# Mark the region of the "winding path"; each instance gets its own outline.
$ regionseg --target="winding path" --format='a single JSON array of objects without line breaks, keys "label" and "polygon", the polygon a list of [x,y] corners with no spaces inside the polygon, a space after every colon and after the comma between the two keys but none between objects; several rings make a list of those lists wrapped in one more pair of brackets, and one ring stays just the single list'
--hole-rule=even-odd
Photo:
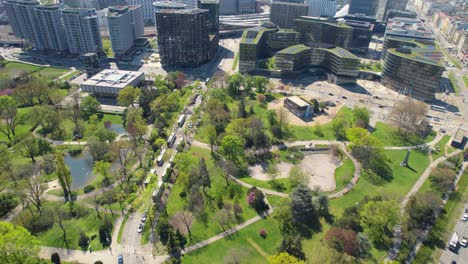
[{"label": "winding path", "polygon": [[[127,248],[117,244],[112,246],[110,250],[101,250],[90,253],[79,250],[71,250],[59,248],[43,247],[41,249],[40,256],[48,259],[53,252],[58,252],[63,259],[69,261],[76,261],[84,263],[88,263],[90,259],[95,260],[101,260],[105,263],[111,262],[115,262],[118,254],[122,253],[133,256],[135,258],[133,263],[162,263],[169,257],[166,255],[156,256],[152,256],[151,251],[146,247],[140,247],[141,252],[135,249],[129,253]],[[304,141],[286,142],[285,145],[289,147],[310,144],[333,144],[339,146],[353,162],[356,168],[352,179],[348,185],[343,189],[327,196],[332,199],[343,196],[353,188],[359,179],[361,168],[359,163],[346,151],[346,143],[337,141],[321,140],[312,140],[310,141]],[[260,220],[264,217],[259,215],[252,218],[236,226],[217,235],[186,248],[182,253],[186,254],[215,242],[228,236]],[[402,203],[407,201],[412,194],[416,193],[430,174],[431,169],[435,167],[440,162],[448,157],[442,157],[433,161],[420,178],[415,184]],[[423,145],[403,147],[388,147],[385,149],[414,149],[429,145],[432,146],[440,140],[439,136],[432,141]],[[288,194],[267,189],[258,188],[267,194],[287,198]],[[193,141],[191,145],[207,149],[211,149],[208,144],[196,141]],[[253,186],[241,180],[229,175],[236,183],[248,188]],[[116,237],[118,232],[118,227],[113,232],[113,241],[117,241]],[[116,221],[116,227],[120,226],[123,216]],[[459,150],[450,154],[450,156],[457,155]],[[271,208],[267,215],[273,213],[273,208]],[[61,201],[64,198],[58,197]],[[89,194],[91,197],[94,192]]]}]

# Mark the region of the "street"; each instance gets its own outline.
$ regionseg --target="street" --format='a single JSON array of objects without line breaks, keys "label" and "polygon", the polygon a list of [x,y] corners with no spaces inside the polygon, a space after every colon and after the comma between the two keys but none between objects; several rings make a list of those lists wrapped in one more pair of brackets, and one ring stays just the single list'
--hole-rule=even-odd
[{"label": "street", "polygon": [[[441,264],[464,263],[468,260],[468,248],[459,245],[457,252],[453,252],[447,248],[443,252],[439,260]],[[454,230],[450,234],[450,238],[454,232],[457,232],[460,240],[464,237],[468,237],[468,222],[461,220],[462,216],[465,212],[466,208],[468,208],[468,204],[466,204],[463,210],[459,216],[458,221],[456,225]],[[447,245],[449,241],[445,241]]]}]

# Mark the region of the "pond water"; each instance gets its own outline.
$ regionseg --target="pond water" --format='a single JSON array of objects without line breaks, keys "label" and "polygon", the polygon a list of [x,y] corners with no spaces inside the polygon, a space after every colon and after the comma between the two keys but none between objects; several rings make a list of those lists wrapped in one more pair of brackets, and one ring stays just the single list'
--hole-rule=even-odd
[{"label": "pond water", "polygon": [[125,134],[126,132],[122,124],[111,124],[110,130],[113,131],[118,135]]},{"label": "pond water", "polygon": [[88,184],[94,179],[94,175],[92,171],[94,162],[92,157],[88,150],[84,150],[81,154],[72,156],[73,155],[67,154],[65,155],[64,160],[70,169],[72,178],[73,179],[71,189],[76,190],[82,188]]}]

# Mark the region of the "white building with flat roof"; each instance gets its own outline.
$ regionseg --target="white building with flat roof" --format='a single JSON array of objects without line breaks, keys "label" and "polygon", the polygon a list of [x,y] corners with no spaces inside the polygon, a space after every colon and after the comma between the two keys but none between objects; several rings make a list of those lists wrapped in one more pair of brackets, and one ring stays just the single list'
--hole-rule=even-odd
[{"label": "white building with flat roof", "polygon": [[143,72],[130,71],[116,70],[105,69],[87,80],[80,85],[81,91],[91,93],[98,95],[117,96],[120,91],[124,88],[128,86],[137,86],[143,81],[145,76]]}]

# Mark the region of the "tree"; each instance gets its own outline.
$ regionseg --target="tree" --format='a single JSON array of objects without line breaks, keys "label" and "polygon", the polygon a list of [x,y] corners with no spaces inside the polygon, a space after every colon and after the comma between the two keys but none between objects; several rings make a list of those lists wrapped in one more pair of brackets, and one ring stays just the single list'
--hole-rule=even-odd
[{"label": "tree", "polygon": [[183,233],[187,233],[189,236],[190,243],[192,239],[191,227],[194,220],[193,214],[191,212],[183,211],[182,212],[178,212],[174,214],[171,220],[171,223],[174,228],[179,230]]},{"label": "tree", "polygon": [[353,205],[353,206],[345,208],[344,212],[337,222],[337,226],[338,226],[345,229],[352,230],[356,232],[361,232],[364,230],[363,229],[360,222],[360,216],[359,209],[357,205]]},{"label": "tree", "polygon": [[305,185],[308,183],[309,179],[309,177],[297,166],[293,166],[295,167],[292,167],[288,174],[288,180],[291,187],[291,188],[295,188],[300,185]]},{"label": "tree", "polygon": [[352,255],[358,259],[363,259],[367,258],[371,256],[370,251],[372,249],[372,245],[369,239],[366,235],[362,233],[358,233],[357,240],[357,246],[356,251]]},{"label": "tree", "polygon": [[56,252],[54,252],[51,256],[51,262],[54,264],[61,264],[61,260],[59,254]]},{"label": "tree", "polygon": [[25,182],[26,182],[27,190],[28,193],[26,197],[26,200],[31,203],[35,206],[37,211],[40,212],[42,211],[42,198],[41,200],[42,190],[41,185],[42,181],[39,175],[31,175],[30,176]]},{"label": "tree", "polygon": [[361,219],[361,224],[369,235],[372,240],[376,242],[384,242],[386,237],[389,237],[392,233],[393,227],[399,223],[401,215],[400,214],[400,208],[398,202],[394,200],[384,200],[380,201],[370,201],[366,203],[360,213]]},{"label": "tree", "polygon": [[451,169],[447,168],[435,168],[437,169],[433,170],[429,178],[430,183],[431,187],[442,194],[446,193],[453,187],[455,178],[456,178],[455,172]]},{"label": "tree", "polygon": [[248,251],[242,249],[236,248],[231,248],[229,250],[224,258],[224,259],[223,263],[228,264],[239,264],[243,263],[244,260],[248,259],[249,256]]},{"label": "tree", "polygon": [[206,188],[211,188],[211,181],[210,177],[206,164],[204,157],[202,157],[199,162],[199,166],[198,173],[199,183],[202,188],[203,192],[205,195],[205,196],[209,197],[209,196],[206,192]]},{"label": "tree", "polygon": [[60,206],[54,206],[53,211],[53,219],[55,223],[59,226],[62,231],[63,235],[62,237],[65,244],[67,244],[67,231],[64,224],[66,214],[63,209],[60,208]]},{"label": "tree", "polygon": [[81,102],[81,108],[82,114],[85,120],[88,120],[91,116],[96,114],[101,110],[101,106],[99,102],[94,97],[88,96],[84,98],[83,98]]},{"label": "tree", "polygon": [[422,194],[417,194],[411,197],[408,202],[405,208],[406,217],[405,218],[405,229],[412,233],[416,233],[425,229],[429,225],[431,225],[435,223],[437,212],[442,204],[442,201],[440,197],[434,193],[424,193]]},{"label": "tree", "polygon": [[263,192],[255,187],[253,187],[249,189],[247,199],[249,206],[257,212],[262,212],[266,210],[269,208],[265,201],[265,196]]},{"label": "tree", "polygon": [[261,93],[265,93],[266,89],[267,84],[268,86],[269,81],[268,79],[262,76],[254,76],[253,78],[253,82],[255,89],[256,87],[256,92]]},{"label": "tree", "polygon": [[111,166],[111,163],[103,161],[96,161],[93,170],[93,172],[98,175],[102,175],[104,178],[104,182],[103,180],[104,185],[109,185],[110,183],[109,174]]},{"label": "tree", "polygon": [[77,138],[79,138],[83,137],[84,129],[85,124],[81,118],[81,109],[79,99],[80,101],[80,95],[78,92],[74,91],[70,96],[72,100],[67,108],[67,114],[70,119],[71,119],[75,126],[73,133]]},{"label": "tree", "polygon": [[141,141],[148,130],[147,124],[142,115],[143,113],[141,108],[129,108],[126,112],[125,128],[134,143],[134,146],[137,146],[137,143],[141,142]]},{"label": "tree", "polygon": [[32,264],[37,263],[38,254],[40,250],[40,241],[34,236],[29,233],[24,227],[16,226],[6,222],[0,222],[0,263],[13,263]]},{"label": "tree", "polygon": [[95,198],[94,196],[90,203],[95,210],[97,214],[97,217],[100,218],[101,218],[100,212],[99,209],[101,207],[101,203],[99,199],[95,196]]},{"label": "tree", "polygon": [[7,192],[3,192],[1,193],[0,194],[0,217],[2,217],[9,213],[10,211],[18,205],[18,200],[16,196],[11,193]]},{"label": "tree", "polygon": [[234,96],[238,95],[240,92],[241,85],[243,84],[243,78],[241,74],[237,73],[233,75],[231,75],[228,79],[228,83],[227,83],[229,95]]},{"label": "tree", "polygon": [[88,248],[89,244],[89,238],[86,234],[85,232],[81,231],[80,230],[78,244],[81,248],[81,249],[85,251]]},{"label": "tree", "polygon": [[40,126],[42,129],[41,131],[43,135],[50,134],[48,133],[55,135],[59,138],[63,137],[63,129],[61,129],[60,124],[62,120],[62,116],[60,112],[56,110],[53,106],[45,105],[37,105],[33,107],[31,119],[36,126]]},{"label": "tree", "polygon": [[134,103],[141,93],[141,89],[132,86],[128,86],[123,89],[119,91],[117,99],[118,104],[122,106],[127,107],[131,105],[134,106]]},{"label": "tree", "polygon": [[369,126],[370,118],[370,112],[367,108],[363,107],[354,107],[353,110],[353,115],[354,123],[357,127],[366,128]]},{"label": "tree", "polygon": [[133,156],[133,152],[128,144],[128,143],[122,141],[120,142],[113,142],[111,146],[112,155],[117,162],[123,174],[123,180],[129,181],[130,180],[127,166]]},{"label": "tree", "polygon": [[244,152],[244,143],[242,139],[236,136],[228,135],[223,138],[223,140],[221,146],[221,151],[228,159],[233,161],[237,163],[240,159],[242,156]]},{"label": "tree", "polygon": [[411,133],[416,133],[420,128],[421,122],[425,117],[428,110],[426,105],[421,102],[416,101],[409,98],[408,99],[400,101],[396,103],[390,115],[390,119],[397,127],[399,132],[403,137],[407,137]]},{"label": "tree", "polygon": [[302,261],[295,257],[285,252],[280,252],[268,258],[268,263],[271,264],[304,264],[304,261]]},{"label": "tree", "polygon": [[0,132],[4,134],[8,139],[8,140],[11,145],[12,140],[16,133],[17,119],[16,121],[17,112],[16,101],[12,97],[8,96],[0,96]]},{"label": "tree", "polygon": [[320,227],[319,216],[317,211],[314,206],[313,201],[312,192],[310,188],[304,185],[300,185],[294,189],[290,195],[291,203],[292,223],[297,226],[299,230],[303,233],[308,234],[310,228],[314,229],[318,229]]},{"label": "tree", "polygon": [[286,234],[285,236],[284,234],[280,245],[278,249],[279,253],[284,252],[297,258],[301,260],[305,260],[305,255],[303,251],[302,244],[302,237],[299,235],[292,235]]},{"label": "tree", "polygon": [[224,231],[228,230],[235,222],[235,220],[232,214],[227,210],[223,208],[217,212],[216,213],[213,217],[213,219],[221,228]]},{"label": "tree", "polygon": [[210,125],[206,128],[206,133],[210,144],[210,148],[211,152],[213,152],[213,148],[216,142],[217,135],[216,128],[214,126]]},{"label": "tree", "polygon": [[60,152],[56,154],[56,159],[57,175],[59,182],[64,192],[65,200],[67,201],[71,201],[71,185],[72,181],[71,174],[70,170],[66,164],[65,164],[63,156]]},{"label": "tree", "polygon": [[4,180],[4,179],[8,177],[13,181],[16,186],[17,183],[17,179],[15,173],[13,173],[13,171],[12,156],[8,147],[2,144],[1,146],[0,144],[0,179]]},{"label": "tree", "polygon": [[340,228],[331,228],[325,235],[325,239],[328,245],[335,250],[340,253],[345,253],[352,256],[357,249],[357,234],[352,231]]},{"label": "tree", "polygon": [[339,140],[346,140],[346,131],[348,127],[348,124],[345,119],[341,118],[336,118],[332,120],[331,125],[332,130],[336,139]]}]

